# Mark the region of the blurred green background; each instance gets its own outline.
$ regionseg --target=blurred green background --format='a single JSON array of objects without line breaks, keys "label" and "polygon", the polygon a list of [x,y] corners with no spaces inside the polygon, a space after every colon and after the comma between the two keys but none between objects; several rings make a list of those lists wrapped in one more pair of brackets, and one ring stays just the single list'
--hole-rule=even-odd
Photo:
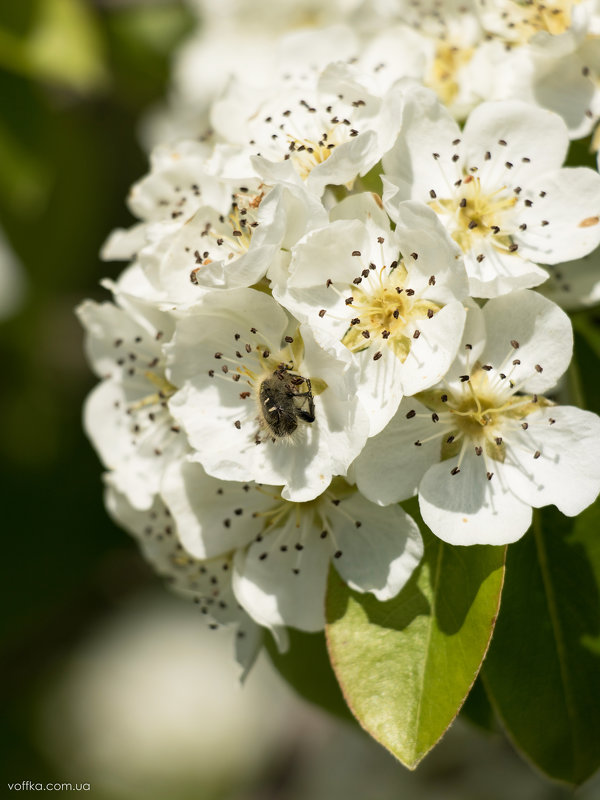
[{"label": "blurred green background", "polygon": [[0,0],[0,226],[25,270],[25,293],[13,317],[0,321],[0,456],[3,546],[1,592],[4,675],[2,686],[2,753],[8,780],[52,774],[31,745],[31,712],[42,683],[95,619],[112,612],[123,596],[150,579],[128,537],[113,527],[103,509],[99,462],[81,431],[81,406],[95,380],[83,358],[81,329],[72,309],[85,297],[104,298],[107,294],[97,286],[101,276],[115,276],[122,265],[100,263],[98,250],[112,228],[133,222],[124,202],[129,186],[147,170],[147,159],[135,136],[141,113],[165,93],[171,50],[192,24],[191,15],[178,3],[85,2],[81,0]]},{"label": "blurred green background", "polygon": [[[11,316],[0,320],[0,485],[3,552],[1,589],[3,658],[0,796],[9,781],[91,781],[94,798],[177,797],[204,800],[335,800],[339,798],[457,800],[564,800],[571,791],[546,783],[517,758],[505,740],[457,726],[414,776],[359,731],[295,700],[281,681],[261,664],[245,690],[233,689],[235,678],[209,703],[225,667],[214,664],[194,612],[162,590],[127,535],[113,526],[103,508],[100,465],[80,426],[83,400],[96,381],[83,356],[81,329],[72,309],[86,297],[105,299],[100,277],[116,277],[122,265],[100,262],[98,252],[111,229],[134,222],[124,203],[130,185],[147,171],[147,157],[139,143],[140,120],[167,92],[172,51],[197,22],[187,7],[175,1],[78,0],[0,0],[0,227],[24,270],[23,297]],[[228,665],[231,642],[214,645]],[[591,800],[598,785],[582,792],[581,800]],[[220,748],[222,767],[207,744]],[[260,731],[260,745],[249,746]],[[596,380],[584,370],[583,381]]]}]

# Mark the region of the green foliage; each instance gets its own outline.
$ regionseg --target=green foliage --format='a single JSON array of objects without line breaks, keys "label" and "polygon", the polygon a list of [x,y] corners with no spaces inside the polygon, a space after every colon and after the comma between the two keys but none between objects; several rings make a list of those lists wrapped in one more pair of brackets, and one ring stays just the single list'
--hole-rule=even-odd
[{"label": "green foliage", "polygon": [[[111,229],[133,223],[124,199],[131,184],[147,170],[147,157],[136,142],[136,130],[143,107],[165,96],[169,54],[150,45],[141,31],[135,56],[123,53],[136,34],[133,22],[128,25],[129,39],[114,34],[125,6],[84,0],[61,5],[47,34],[45,58],[52,59],[51,37],[59,51],[53,68],[34,69],[26,58],[32,37],[52,21],[47,0],[8,0],[0,3],[0,227],[23,265],[27,292],[22,306],[12,318],[0,321],[0,359],[2,363],[0,402],[0,478],[3,500],[3,567],[0,596],[5,612],[0,621],[5,679],[0,734],[7,780],[23,775],[59,780],[39,753],[30,716],[41,686],[61,659],[106,614],[112,613],[120,598],[153,580],[129,538],[109,521],[102,503],[100,464],[81,428],[81,406],[94,381],[82,351],[82,331],[72,309],[85,297],[107,298],[97,285],[101,275],[115,275],[122,265],[99,263],[98,250]],[[80,71],[59,44],[65,40],[83,58],[100,58],[109,79],[101,85],[90,80],[95,71]],[[156,14],[157,5],[143,3],[138,5],[138,20],[143,28],[145,8]],[[174,19],[187,19],[182,7],[170,3],[169,12]],[[165,36],[173,34],[173,27],[165,24]],[[42,51],[34,53],[40,66]]]},{"label": "green foliage", "polygon": [[0,26],[0,64],[5,68],[35,79],[57,84],[79,92],[84,92],[102,87],[107,79],[102,39],[95,17],[88,4],[82,0],[40,0],[29,9],[29,24],[25,35],[15,35],[12,30]]},{"label": "green foliage", "polygon": [[498,731],[498,726],[495,714],[488,698],[480,673],[477,678],[460,711],[461,718],[468,720],[469,722],[487,733],[494,733]]},{"label": "green foliage", "polygon": [[348,721],[354,720],[344,701],[340,688],[330,665],[323,633],[310,634],[289,628],[289,650],[285,653],[279,653],[272,637],[265,636],[264,641],[272,663],[289,684],[305,699],[317,705],[338,717]]},{"label": "green foliage", "polygon": [[509,549],[506,568],[507,576],[501,614],[483,673],[488,693],[511,738],[527,757],[551,777],[574,784],[583,783],[600,765],[600,535],[600,503],[596,503],[576,518],[568,520],[552,507],[537,511],[533,531]]},{"label": "green foliage", "polygon": [[349,706],[362,726],[409,768],[414,768],[442,736],[456,716],[476,677],[489,643],[498,611],[503,580],[505,548],[482,546],[460,548],[448,545],[425,531],[425,554],[421,565],[397,597],[385,603],[378,602],[372,595],[354,593],[333,573],[330,578],[327,602],[327,637],[331,661]]}]

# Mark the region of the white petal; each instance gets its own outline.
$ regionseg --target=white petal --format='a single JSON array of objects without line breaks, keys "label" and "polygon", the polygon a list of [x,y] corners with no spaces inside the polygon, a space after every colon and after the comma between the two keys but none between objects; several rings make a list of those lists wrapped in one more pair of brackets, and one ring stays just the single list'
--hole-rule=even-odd
[{"label": "white petal", "polygon": [[523,256],[520,251],[510,252],[495,246],[493,238],[487,236],[481,238],[475,247],[465,254],[465,262],[469,279],[469,288],[473,297],[485,298],[494,297],[513,291],[537,286],[547,280],[548,272]]},{"label": "white petal", "polygon": [[424,390],[435,384],[446,374],[456,355],[463,333],[467,313],[462,303],[456,301],[448,304],[435,314],[431,320],[424,319],[423,324],[419,326],[420,335],[418,339],[414,340],[407,358],[402,366],[401,383],[405,395],[411,395]]},{"label": "white petal", "polygon": [[200,374],[205,377],[207,369],[214,366],[213,353],[234,342],[234,332],[238,331],[247,337],[247,330],[252,326],[258,328],[260,336],[270,348],[278,349],[289,320],[283,309],[267,294],[247,288],[222,291],[212,291],[203,295],[199,303],[187,313],[182,313],[174,343],[168,347],[171,365],[170,376],[176,386],[182,386],[186,380],[193,380]]},{"label": "white petal", "polygon": [[162,145],[154,149],[151,158],[152,165],[150,173],[143,178],[132,187],[128,200],[129,207],[136,216],[144,220],[157,220],[169,217],[173,211],[181,209],[182,197],[185,197],[186,211],[192,212],[189,207],[198,201],[199,187],[207,179],[205,168],[206,160],[210,153],[210,147],[204,143],[189,141],[183,141],[172,147]]},{"label": "white petal", "polygon": [[498,470],[491,480],[487,479],[485,462],[474,454],[468,453],[463,460],[458,474],[452,475],[451,470],[458,465],[458,457],[432,466],[424,477],[419,490],[419,505],[424,521],[439,538],[451,544],[458,545],[485,544],[500,545],[516,541],[525,533],[531,522],[531,507],[519,500],[503,482],[501,474]]},{"label": "white petal", "polygon": [[114,469],[122,462],[131,456],[134,450],[129,433],[129,422],[124,413],[115,414],[115,408],[126,407],[128,400],[123,385],[115,381],[106,380],[97,385],[87,396],[84,406],[84,426],[86,434],[93,444],[105,466],[109,469]]},{"label": "white petal", "polygon": [[[432,420],[429,410],[413,398],[404,398],[395,416],[379,434],[369,439],[353,466],[353,474],[359,489],[368,499],[381,505],[386,505],[407,499],[416,494],[420,482],[427,469],[439,460],[442,439],[436,438],[427,442],[425,440],[434,435],[438,430]],[[415,441],[424,441],[421,446],[415,446]],[[413,411],[414,415],[407,419],[407,414]]]},{"label": "white petal", "polygon": [[469,373],[473,365],[477,360],[481,360],[486,343],[486,331],[485,320],[482,310],[475,301],[469,298],[464,303],[466,318],[462,341],[457,353],[455,361],[450,367],[446,376],[446,380],[450,385],[458,380],[460,376]]},{"label": "white petal", "polygon": [[[535,291],[524,290],[490,300],[483,309],[487,333],[487,344],[482,356],[483,361],[506,373],[514,383],[521,384],[524,390],[530,392],[543,392],[553,387],[566,369],[572,357],[573,337],[570,319],[558,306]],[[518,342],[519,348],[513,351],[512,340]],[[521,362],[516,365],[512,363],[515,359]]]},{"label": "white petal", "polygon": [[106,261],[117,260],[131,260],[142,248],[146,243],[146,225],[142,223],[133,226],[128,229],[117,229],[112,232],[109,237],[103,245],[101,251],[101,258]]},{"label": "white petal", "polygon": [[[344,515],[331,513],[333,533],[342,555],[333,561],[339,573],[352,589],[362,592],[370,592],[383,602],[395,596],[408,581],[423,555],[423,546],[421,536],[415,521],[398,506],[394,505],[383,508],[372,504],[357,493],[342,501],[338,509],[343,509]],[[346,513],[356,521],[349,519]],[[357,527],[356,522],[362,523]]]},{"label": "white petal", "polygon": [[539,188],[545,195],[536,197],[531,207],[521,209],[520,218],[528,226],[524,232],[516,232],[514,237],[523,256],[544,264],[554,264],[579,258],[586,255],[596,248],[600,242],[600,174],[588,168],[579,167],[562,169],[541,176],[538,182]]},{"label": "white petal", "polygon": [[371,221],[376,226],[384,230],[389,231],[390,223],[387,214],[373,194],[365,192],[350,195],[342,200],[331,209],[330,216],[331,223],[338,220],[359,220],[363,222]]},{"label": "white petal", "polygon": [[[87,333],[85,341],[86,353],[96,374],[102,378],[119,376],[123,371],[122,367],[127,359],[127,353],[121,351],[132,347],[139,336],[145,339],[154,338],[149,336],[151,328],[143,318],[137,318],[110,302],[100,304],[87,299],[75,310]],[[159,351],[158,345],[153,344],[154,351]]]},{"label": "white petal", "polygon": [[399,200],[428,198],[431,189],[439,196],[445,196],[448,191],[448,182],[460,178],[458,166],[455,175],[446,175],[441,171],[433,154],[437,153],[445,163],[452,164],[451,159],[455,149],[452,145],[453,140],[462,138],[458,125],[434,93],[425,88],[408,95],[405,106],[402,132],[396,143],[383,158],[384,170],[397,186],[402,186]]},{"label": "white petal", "polygon": [[357,176],[366,174],[377,162],[381,155],[376,131],[366,131],[348,142],[339,145],[325,162],[312,170],[306,181],[307,188],[317,196],[321,196],[327,185],[345,185],[354,180]]},{"label": "white petal", "polygon": [[404,366],[390,348],[383,348],[379,359],[374,362],[372,348],[356,353],[354,357],[358,370],[358,385],[357,396],[368,417],[369,423],[369,436],[374,436],[383,429],[394,415],[403,396],[403,387]]},{"label": "white petal", "polygon": [[[339,360],[319,347],[308,330],[303,333],[304,359],[294,365],[299,374],[314,381],[315,420],[311,424],[300,421],[292,437],[272,440],[258,421],[258,382],[264,377],[256,355],[256,348],[278,353],[289,319],[272,298],[262,293],[248,289],[210,294],[210,313],[188,315],[180,321],[170,352],[172,380],[182,387],[170,400],[171,412],[184,428],[195,451],[193,458],[201,463],[210,475],[227,480],[253,481],[285,486],[284,497],[297,501],[307,501],[319,495],[329,484],[333,474],[343,474],[362,446],[367,435],[367,424],[358,407],[346,361]],[[246,380],[246,369],[259,371],[255,378]],[[259,331],[254,334],[247,333],[253,323]],[[256,437],[260,432],[262,441],[257,445]],[[237,382],[230,378],[241,375]]]},{"label": "white petal", "polygon": [[[589,134],[593,126],[593,120],[585,113],[592,107],[594,94],[594,85],[584,70],[585,58],[584,53],[575,53],[557,58],[547,58],[539,57],[535,59],[535,73],[532,77],[533,101],[559,114],[567,125],[571,139],[579,139]],[[531,52],[534,48],[526,48]],[[589,37],[591,41],[596,37]]]},{"label": "white petal", "polygon": [[[240,683],[244,684],[261,651],[264,640],[264,630],[259,626],[255,624],[246,614],[239,626],[235,640],[235,655],[236,661],[241,669],[240,678]],[[286,648],[279,647],[279,639],[273,634],[280,652],[284,652]]]},{"label": "white petal", "polygon": [[262,530],[263,522],[253,513],[273,504],[273,500],[260,493],[254,485],[250,485],[218,480],[207,475],[199,464],[183,461],[179,461],[172,464],[166,471],[161,484],[161,492],[178,527],[182,544],[190,554],[201,559],[211,558],[247,544]]},{"label": "white petal", "polygon": [[332,222],[326,227],[309,234],[295,249],[290,268],[289,288],[294,290],[315,287],[325,287],[326,279],[347,284],[356,276],[358,268],[357,258],[352,256],[353,251],[366,252],[368,247],[368,232],[364,224],[356,219],[349,220],[341,219]]},{"label": "white petal", "polygon": [[[318,631],[324,627],[324,599],[330,556],[330,546],[327,540],[321,539],[318,532],[314,531],[300,553],[290,544],[284,553],[274,542],[281,531],[275,530],[265,536],[262,542],[252,544],[247,551],[239,550],[235,555],[233,582],[234,592],[238,601],[257,623],[269,627],[287,625],[307,631]],[[264,552],[268,554],[266,558],[260,559]]]},{"label": "white petal", "polygon": [[[554,504],[566,515],[574,517],[594,501],[600,490],[600,418],[591,412],[568,406],[545,407],[527,417],[528,430],[517,429],[508,440],[509,458],[503,468],[507,483],[519,498],[535,507]],[[533,458],[534,453],[540,453],[539,457]]]},{"label": "white petal", "polygon": [[[431,299],[448,300],[448,294],[460,299],[468,295],[468,284],[461,251],[451,238],[435,212],[427,206],[413,201],[404,201],[387,204],[391,217],[396,226],[396,237],[407,264],[411,266],[411,278],[413,272],[420,272],[428,280],[432,274],[435,278],[435,287],[427,293]],[[413,252],[417,254],[417,259],[406,257]],[[438,294],[441,288],[447,291],[443,297]]]},{"label": "white petal", "polygon": [[[470,164],[482,164],[485,151],[493,153],[490,163],[496,160],[513,163],[512,178],[518,183],[522,175],[539,174],[561,167],[569,145],[568,131],[564,122],[557,114],[524,102],[511,100],[482,103],[470,114],[463,133],[465,161]],[[523,157],[529,158],[530,162],[522,162]],[[507,143],[499,145],[500,141]]]}]

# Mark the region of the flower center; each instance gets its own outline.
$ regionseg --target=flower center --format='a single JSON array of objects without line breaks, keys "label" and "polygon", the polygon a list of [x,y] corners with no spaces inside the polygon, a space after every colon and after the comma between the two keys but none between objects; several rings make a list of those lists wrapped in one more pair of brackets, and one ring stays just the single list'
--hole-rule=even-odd
[{"label": "flower center", "polygon": [[424,83],[436,92],[440,99],[445,105],[450,106],[455,99],[459,91],[459,83],[457,79],[457,74],[471,59],[475,51],[470,47],[460,47],[439,39],[436,47],[435,56]]},{"label": "flower center", "polygon": [[216,260],[231,261],[245,255],[250,248],[254,229],[259,225],[257,218],[257,212],[266,192],[260,187],[255,191],[251,191],[246,187],[241,187],[232,197],[232,202],[228,215],[221,215],[217,221],[208,220],[202,232],[202,246],[193,252],[196,265],[190,274],[190,281],[195,284],[199,283],[201,268]]},{"label": "flower center", "polygon": [[259,560],[265,560],[272,554],[276,557],[277,552],[297,551],[297,555],[292,573],[299,574],[302,562],[303,551],[313,545],[316,537],[329,540],[332,553],[335,559],[342,557],[343,553],[339,546],[335,530],[340,518],[352,522],[357,529],[362,526],[362,522],[354,517],[344,506],[344,500],[352,496],[355,491],[341,478],[334,478],[330,488],[317,498],[307,502],[294,502],[286,500],[266,488],[260,486],[256,487],[259,492],[273,498],[273,504],[264,510],[254,512],[253,517],[262,520],[262,528],[255,540],[260,543],[266,534],[277,528],[278,532],[266,551],[259,555]]},{"label": "flower center", "polygon": [[508,187],[502,186],[490,193],[483,190],[480,179],[466,173],[460,184],[459,192],[452,198],[437,198],[429,202],[430,207],[439,214],[449,218],[449,227],[452,237],[465,253],[473,248],[482,237],[490,237],[496,249],[505,251],[512,246],[511,236],[502,232],[507,214],[516,204],[518,198],[509,192]]},{"label": "flower center", "polygon": [[544,32],[554,36],[561,35],[571,27],[573,7],[578,4],[581,0],[555,0],[551,2],[534,2],[534,0],[510,0],[509,8],[503,15],[505,23],[511,31],[511,40],[515,34],[520,41],[525,43],[532,39],[537,33]]},{"label": "flower center", "polygon": [[417,394],[418,399],[434,411],[433,420],[443,426],[440,434],[443,438],[441,449],[442,460],[451,458],[463,452],[466,444],[474,444],[477,455],[484,455],[495,461],[502,462],[506,459],[505,438],[518,427],[527,430],[529,424],[524,421],[526,417],[543,406],[552,405],[547,399],[536,395],[516,394],[514,385],[506,375],[492,371],[490,366],[476,364],[470,375],[462,376],[461,390],[450,391],[440,395],[438,389]]},{"label": "flower center", "polygon": [[[216,352],[214,356],[220,369],[210,369],[207,374],[210,378],[232,382],[237,386],[236,393],[244,403],[253,403],[244,416],[253,426],[252,438],[255,444],[266,442],[289,441],[301,423],[314,423],[314,397],[328,388],[326,382],[319,378],[310,378],[301,374],[298,368],[304,357],[304,344],[300,333],[285,337],[285,346],[273,351],[256,329],[252,327],[250,331],[253,342],[244,342],[240,333],[234,333],[235,348],[233,352]],[[242,419],[238,419],[233,422],[238,431],[243,429]]]},{"label": "flower center", "polygon": [[325,162],[329,158],[335,147],[347,141],[350,135],[356,135],[349,132],[343,124],[337,123],[322,134],[318,140],[313,140],[306,138],[298,138],[288,133],[289,147],[289,153],[286,157],[290,157],[297,171],[304,181],[315,167]]},{"label": "flower center", "polygon": [[[349,327],[342,338],[342,343],[353,352],[359,352],[371,346],[389,346],[398,358],[404,363],[410,351],[412,338],[418,338],[417,322],[425,317],[430,318],[441,309],[439,305],[431,301],[419,297],[414,290],[405,286],[408,276],[407,270],[403,263],[394,262],[390,268],[384,267],[378,271],[372,263],[355,281],[351,289],[352,294],[345,302],[356,316],[351,319]],[[374,356],[375,360],[382,355],[379,350]],[[357,281],[365,284],[358,287]]]}]

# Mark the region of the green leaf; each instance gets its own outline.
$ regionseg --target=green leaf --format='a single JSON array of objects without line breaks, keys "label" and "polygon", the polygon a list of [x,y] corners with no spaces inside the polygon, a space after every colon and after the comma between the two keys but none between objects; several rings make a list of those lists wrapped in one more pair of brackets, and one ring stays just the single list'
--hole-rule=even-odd
[{"label": "green leaf", "polygon": [[7,69],[34,79],[58,84],[82,93],[103,88],[107,80],[106,66],[104,60],[103,45],[96,17],[84,0],[37,0],[36,13],[27,34],[20,36],[5,28],[0,28],[0,65]]},{"label": "green leaf", "polygon": [[595,149],[592,145],[592,136],[591,134],[584,138],[577,140],[571,142],[565,165],[574,167],[581,166],[587,166],[596,170],[596,154]]},{"label": "green leaf", "polygon": [[76,91],[85,92],[101,88],[106,84],[107,76],[101,39],[96,18],[86,2],[79,0],[43,0],[40,4],[39,18],[27,41],[27,52],[33,73],[37,77],[63,84]]},{"label": "green leaf", "polygon": [[5,123],[4,120],[0,120],[0,198],[13,206],[16,210],[24,215],[38,211],[44,204],[47,199],[51,181],[51,169],[43,161],[39,154],[26,146]]},{"label": "green leaf", "polygon": [[600,327],[597,322],[597,312],[581,311],[572,315],[572,321],[575,331],[583,337],[589,346],[599,358],[600,356]]},{"label": "green leaf", "polygon": [[311,634],[288,628],[289,648],[284,654],[278,652],[272,636],[265,636],[265,645],[273,665],[289,684],[305,699],[317,705],[336,716],[349,721],[354,721],[352,716],[344,700],[329,661],[323,633]]},{"label": "green leaf", "polygon": [[600,372],[598,368],[598,360],[600,356],[600,340],[597,346],[591,344],[589,338],[580,334],[578,327],[574,323],[575,331],[575,352],[567,373],[568,387],[572,385],[571,373],[575,371],[575,392],[572,392],[572,403],[600,415]]},{"label": "green leaf", "polygon": [[507,576],[502,612],[483,673],[488,695],[517,747],[542,770],[553,778],[575,784],[583,783],[600,765],[600,502],[596,503],[575,519],[567,519],[551,507],[536,513],[533,531],[521,541],[510,546],[507,561]]},{"label": "green leaf", "polygon": [[429,533],[424,532],[425,556],[409,582],[396,598],[382,604],[371,595],[352,592],[333,572],[330,576],[327,600],[327,639],[332,664],[349,706],[362,726],[406,766],[413,769],[440,738],[456,716],[477,675],[488,646],[498,611],[503,580],[505,548],[485,546],[457,547],[446,544]]}]

